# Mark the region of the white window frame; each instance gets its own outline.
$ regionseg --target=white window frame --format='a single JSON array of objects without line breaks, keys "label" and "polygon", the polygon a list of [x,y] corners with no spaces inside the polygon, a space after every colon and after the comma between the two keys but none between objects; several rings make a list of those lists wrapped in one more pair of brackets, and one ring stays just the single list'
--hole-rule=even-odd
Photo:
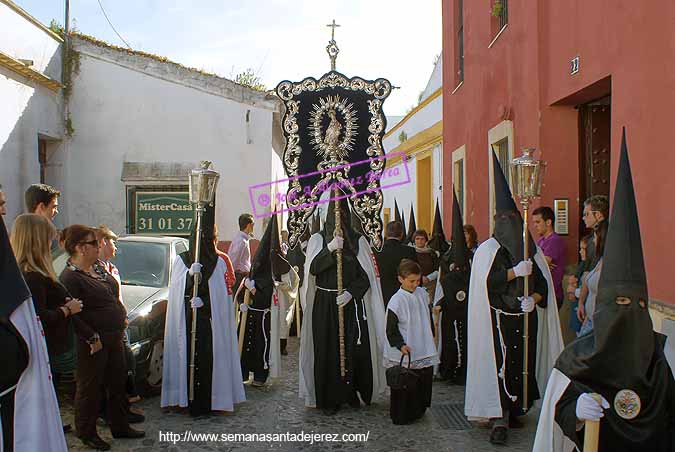
[{"label": "white window frame", "polygon": [[457,195],[457,191],[455,177],[455,166],[458,162],[462,161],[462,185],[461,189],[462,195],[462,199],[457,199],[462,205],[461,207],[463,219],[466,219],[468,216],[466,212],[466,188],[467,184],[466,177],[466,145],[463,145],[456,149],[452,153],[452,162],[451,171],[452,183],[452,187]]},{"label": "white window frame", "polygon": [[[508,139],[509,146],[508,151],[509,160],[513,159],[513,151],[515,147],[514,138],[514,130],[513,121],[509,120],[504,120],[489,130],[487,135],[488,141],[488,150],[489,184],[489,214],[490,235],[492,235],[494,228],[495,200],[494,185],[493,147],[503,140]],[[507,174],[507,180],[509,179]]]}]

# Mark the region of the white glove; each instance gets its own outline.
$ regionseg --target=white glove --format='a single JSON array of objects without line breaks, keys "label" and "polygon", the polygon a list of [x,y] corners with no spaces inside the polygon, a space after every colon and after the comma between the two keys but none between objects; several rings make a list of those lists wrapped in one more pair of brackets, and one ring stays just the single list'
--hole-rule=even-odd
[{"label": "white glove", "polygon": [[240,312],[247,312],[249,308],[249,306],[245,303],[241,303],[240,302],[239,307]]},{"label": "white glove", "polygon": [[521,310],[525,313],[529,313],[533,311],[535,307],[535,303],[534,298],[530,296],[526,297],[522,296],[517,298],[521,303]]},{"label": "white glove", "polygon": [[528,259],[527,261],[522,261],[512,268],[516,277],[522,277],[531,275],[532,271],[532,265],[533,267],[532,261]]},{"label": "white glove", "polygon": [[576,409],[576,415],[578,419],[583,421],[590,420],[597,421],[604,416],[603,409],[609,409],[610,406],[608,401],[601,396],[601,403],[597,402],[590,393],[582,393],[577,400]]},{"label": "white glove", "polygon": [[437,279],[438,277],[439,272],[437,271],[435,271],[426,276],[429,281],[433,281]]},{"label": "white glove", "polygon": [[204,304],[201,298],[197,297],[193,298],[192,298],[190,303],[192,308],[200,308],[204,306]]},{"label": "white glove", "polygon": [[342,249],[344,241],[343,237],[337,236],[333,238],[333,240],[329,243],[328,243],[327,247],[330,252],[332,252],[338,249]]},{"label": "white glove", "polygon": [[189,270],[189,274],[190,276],[194,276],[196,274],[201,274],[202,264],[198,263],[199,262],[194,262],[191,266]]},{"label": "white glove", "polygon": [[255,282],[252,280],[248,278],[246,278],[244,283],[245,287],[249,289],[251,291],[255,290]]},{"label": "white glove", "polygon": [[353,297],[348,291],[344,291],[344,292],[336,297],[336,304],[339,306],[343,306],[347,304]]}]

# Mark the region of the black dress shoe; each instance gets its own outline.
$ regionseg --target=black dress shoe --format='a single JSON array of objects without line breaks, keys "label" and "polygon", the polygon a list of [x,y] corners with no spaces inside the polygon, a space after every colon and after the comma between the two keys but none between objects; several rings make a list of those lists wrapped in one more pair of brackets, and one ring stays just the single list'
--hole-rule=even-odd
[{"label": "black dress shoe", "polygon": [[63,431],[64,433],[68,433],[68,432],[72,431],[72,426],[70,424],[66,424],[64,425],[63,426]]},{"label": "black dress shoe", "polygon": [[490,442],[494,444],[505,445],[507,440],[508,433],[508,429],[504,426],[499,425],[494,427],[493,428],[490,435]]},{"label": "black dress shoe", "polygon": [[143,431],[137,430],[130,427],[127,431],[123,432],[111,432],[114,439],[115,438],[140,438],[145,437],[145,432]]},{"label": "black dress shoe", "polygon": [[130,411],[129,410],[128,416],[127,414],[129,424],[132,424],[141,423],[145,421],[145,416],[141,414]]},{"label": "black dress shoe", "polygon": [[97,450],[101,450],[105,451],[110,450],[111,447],[110,444],[101,439],[98,435],[90,437],[80,437],[80,440],[87,446],[93,449]]}]

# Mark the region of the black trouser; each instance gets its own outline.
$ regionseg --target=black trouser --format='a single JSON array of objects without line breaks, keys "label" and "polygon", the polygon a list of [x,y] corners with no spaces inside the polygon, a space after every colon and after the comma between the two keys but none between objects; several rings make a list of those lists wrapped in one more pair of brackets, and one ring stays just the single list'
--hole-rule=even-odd
[{"label": "black trouser", "polygon": [[78,339],[77,386],[75,401],[75,422],[78,436],[82,438],[89,438],[96,435],[96,421],[98,417],[102,394],[100,386],[104,386],[107,399],[108,418],[112,432],[119,433],[126,432],[129,428],[128,420],[127,401],[125,386],[127,372],[123,339],[123,332],[101,334],[103,348],[94,354],[90,354],[90,345]]}]

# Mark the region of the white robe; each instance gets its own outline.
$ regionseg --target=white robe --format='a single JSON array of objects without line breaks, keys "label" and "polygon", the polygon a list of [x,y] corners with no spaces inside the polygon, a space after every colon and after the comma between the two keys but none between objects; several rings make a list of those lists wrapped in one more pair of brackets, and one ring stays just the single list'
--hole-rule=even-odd
[{"label": "white robe", "polygon": [[[391,298],[387,306],[387,310],[391,310],[399,318],[398,328],[405,343],[411,349],[410,358],[413,364],[418,361],[424,360],[433,366],[438,364],[438,355],[432,333],[428,302],[429,296],[427,291],[421,287],[417,287],[414,293],[410,293],[401,288]],[[402,356],[401,352],[387,341],[387,346],[384,353],[386,362],[385,367],[393,362],[398,365]]]},{"label": "white robe", "polygon": [[282,275],[282,279],[281,283],[278,287],[279,299],[279,309],[280,313],[279,318],[279,335],[281,339],[287,339],[290,327],[293,321],[294,307],[298,294],[299,274],[292,268],[290,271]]},{"label": "white robe", "polygon": [[[373,401],[377,400],[384,393],[386,385],[385,370],[383,364],[383,356],[384,348],[387,344],[385,330],[384,302],[382,296],[378,273],[375,266],[375,259],[370,250],[370,246],[364,237],[360,237],[359,246],[358,261],[369,277],[370,286],[363,298],[368,326],[370,345],[373,380]],[[301,332],[299,367],[299,396],[304,399],[306,407],[316,407],[316,400],[314,376],[314,344],[312,324],[313,305],[316,291],[315,278],[309,271],[313,260],[323,248],[323,238],[321,234],[317,233],[311,236],[306,253],[305,272],[303,284],[303,322]]]},{"label": "white robe", "polygon": [[[21,375],[16,387],[14,414],[14,451],[39,451],[64,452],[68,450],[61,421],[59,407],[51,378],[48,353],[41,323],[35,311],[32,299],[28,298],[14,310],[9,319],[20,334],[28,347],[29,356],[28,365]],[[0,452],[3,452],[2,429],[0,422]]]},{"label": "white robe", "polygon": [[[465,416],[474,419],[503,417],[499,393],[499,385],[494,347],[492,321],[488,296],[487,279],[498,250],[501,246],[496,239],[491,238],[480,245],[474,256],[469,286],[467,338],[467,378],[465,400]],[[547,381],[557,358],[564,347],[562,337],[552,277],[541,250],[538,246],[534,259],[546,280],[548,288],[547,309],[537,307],[538,325],[535,374],[540,394],[545,394]]]},{"label": "white robe", "polygon": [[[211,305],[212,346],[213,354],[212,387],[211,409],[221,411],[234,411],[234,404],[245,401],[245,394],[242,379],[232,298],[228,293],[225,282],[226,265],[223,259],[218,258],[216,266],[208,282]],[[173,406],[188,407],[188,370],[189,360],[187,342],[190,337],[190,332],[186,331],[185,300],[185,289],[188,270],[179,255],[173,263],[164,337],[163,371],[161,407]]]}]

